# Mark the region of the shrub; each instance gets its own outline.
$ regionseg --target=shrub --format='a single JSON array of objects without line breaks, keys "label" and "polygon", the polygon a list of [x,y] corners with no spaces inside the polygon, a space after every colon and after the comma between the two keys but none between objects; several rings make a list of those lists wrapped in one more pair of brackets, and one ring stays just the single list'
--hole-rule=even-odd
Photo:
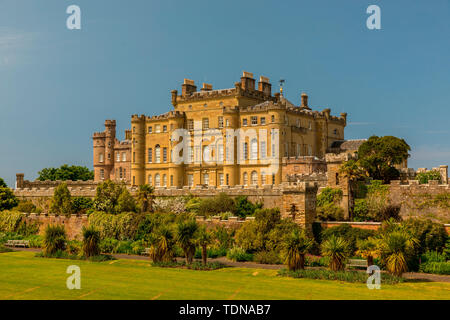
[{"label": "shrub", "polygon": [[305,255],[305,265],[311,267],[324,267],[328,266],[330,261],[329,257],[325,257],[310,255],[306,254],[308,255]]},{"label": "shrub", "polygon": [[253,255],[249,253],[248,253],[243,249],[239,247],[232,247],[227,253],[227,258],[233,261],[239,261],[237,262],[248,261],[252,261],[253,259]]},{"label": "shrub", "polygon": [[440,183],[442,178],[441,177],[440,172],[436,170],[430,170],[430,171],[418,173],[416,176],[416,180],[418,180],[420,184],[426,184],[431,180],[436,180]]},{"label": "shrub", "polygon": [[343,220],[343,214],[344,212],[342,208],[340,208],[340,201],[341,203],[343,193],[341,189],[335,188],[326,187],[322,191],[317,197],[316,206],[317,218],[322,221],[332,221]]},{"label": "shrub", "polygon": [[342,197],[343,193],[341,189],[337,188],[325,187],[322,191],[317,197],[316,204],[319,207],[332,203],[337,204],[342,200]]},{"label": "shrub", "polygon": [[253,261],[254,261],[261,264],[281,264],[282,262],[278,253],[278,252],[271,250],[273,251],[264,251],[256,252],[253,257]]},{"label": "shrub", "polygon": [[381,248],[383,257],[384,257],[387,270],[392,274],[396,276],[400,276],[408,270],[408,262],[407,264],[408,256],[412,249],[412,245],[408,236],[405,232],[399,231],[392,231],[392,232],[385,234],[382,239]]},{"label": "shrub", "polygon": [[262,204],[260,203],[254,204],[250,201],[248,200],[247,196],[239,196],[235,198],[235,215],[242,218],[253,215],[257,209],[261,209],[262,208]]},{"label": "shrub", "polygon": [[36,208],[36,206],[30,201],[20,201],[18,205],[15,209],[16,210],[20,212],[29,213],[35,212]]},{"label": "shrub", "polygon": [[12,211],[2,211],[4,212],[0,212],[0,231],[5,232],[16,232],[18,229],[23,220],[23,216],[20,212]]},{"label": "shrub", "polygon": [[83,227],[82,231],[83,237],[83,253],[87,258],[93,256],[100,254],[100,249],[99,245],[100,241],[100,233],[95,227],[91,226],[87,227]]},{"label": "shrub", "polygon": [[4,187],[0,187],[0,211],[6,210],[10,210],[18,205],[19,201],[15,196],[13,192],[10,188]]},{"label": "shrub", "polygon": [[[287,276],[295,278],[304,278],[326,280],[333,280],[357,283],[367,283],[368,276],[365,272],[355,271],[334,271],[323,269],[309,269],[303,270],[289,271],[285,269],[282,269],[277,272],[281,276]],[[384,284],[394,284],[404,282],[404,278],[390,275],[385,273],[381,273],[381,282]]]},{"label": "shrub", "polygon": [[130,212],[136,212],[136,203],[135,199],[131,196],[130,192],[125,188],[123,188],[122,191],[117,200],[117,204],[115,208],[115,212],[117,213]]},{"label": "shrub", "polygon": [[88,220],[89,224],[97,228],[100,232],[101,238],[114,238],[120,240],[127,240],[134,239],[139,225],[144,218],[144,216],[140,214],[130,213],[123,213],[115,215],[102,212],[95,212],[90,214]]},{"label": "shrub", "polygon": [[81,242],[76,240],[72,240],[67,242],[67,252],[71,255],[78,255],[81,253],[82,249],[82,244]]},{"label": "shrub", "polygon": [[217,215],[221,213],[226,211],[233,212],[236,210],[236,206],[235,201],[231,197],[224,193],[220,193],[214,197],[210,198],[201,199],[197,207],[197,213],[204,216]]},{"label": "shrub", "polygon": [[93,200],[87,197],[76,197],[72,198],[72,204],[73,212],[75,213],[82,214],[86,214],[88,210],[92,209],[93,207]]},{"label": "shrub", "polygon": [[180,222],[177,224],[176,239],[179,246],[183,249],[185,256],[187,265],[188,264],[192,263],[193,257],[195,253],[196,246],[195,243],[195,239],[196,233],[198,229],[198,223],[194,220],[184,222]]},{"label": "shrub", "polygon": [[370,237],[375,235],[375,231],[371,230],[357,228],[353,228],[347,224],[342,224],[342,225],[334,227],[324,229],[321,235],[322,241],[327,239],[331,236],[341,237],[345,239],[348,243],[348,250],[349,255],[353,255],[356,250],[356,244],[357,240],[364,240]]},{"label": "shrub", "polygon": [[219,250],[225,250],[225,251],[232,247],[234,243],[235,230],[231,229],[227,229],[225,226],[219,225],[220,226],[216,226],[216,228],[212,230],[213,234],[213,238],[214,238],[216,242],[215,245]]},{"label": "shrub", "polygon": [[291,233],[285,236],[283,246],[283,255],[285,259],[285,263],[290,271],[291,270],[304,269],[305,261],[305,255],[310,249],[312,247],[313,241],[307,237],[305,230],[294,229]]},{"label": "shrub", "polygon": [[369,213],[369,208],[366,199],[355,199],[355,201],[353,209],[353,221],[368,221],[370,220]]},{"label": "shrub", "polygon": [[151,234],[149,242],[150,242],[150,257],[153,262],[169,262],[173,260],[174,254],[174,249],[175,241],[174,236],[172,231],[169,227],[165,225],[161,225],[154,234]]},{"label": "shrub", "polygon": [[422,263],[433,262],[446,262],[447,260],[446,255],[444,254],[442,254],[436,251],[427,251],[427,252],[421,255],[421,259]]},{"label": "shrub", "polygon": [[425,253],[427,251],[434,251],[443,252],[448,236],[444,225],[439,223],[434,222],[429,219],[408,219],[401,223],[415,236],[419,242],[419,246],[417,252],[419,254]]},{"label": "shrub", "polygon": [[420,267],[420,271],[426,273],[439,274],[446,275],[450,275],[450,262],[426,262],[428,263],[421,264]]},{"label": "shrub", "polygon": [[116,211],[119,197],[121,196],[122,192],[125,188],[125,185],[121,184],[117,184],[110,180],[101,183],[97,186],[96,195],[93,205],[96,210],[110,213],[115,215]]},{"label": "shrub", "polygon": [[331,235],[328,239],[323,242],[321,246],[322,252],[323,255],[329,257],[330,261],[329,268],[334,271],[343,270],[345,267],[345,262],[349,252],[348,246],[349,246],[348,242],[341,237],[336,237],[335,235]]},{"label": "shrub", "polygon": [[60,225],[48,225],[45,231],[43,242],[43,254],[46,256],[50,256],[54,254],[58,251],[64,251],[66,248],[66,243],[67,239],[65,230],[64,226]]},{"label": "shrub", "polygon": [[117,239],[109,238],[104,238],[106,239],[102,239],[99,244],[100,250],[103,253],[116,253],[116,249],[118,245],[119,241]]}]

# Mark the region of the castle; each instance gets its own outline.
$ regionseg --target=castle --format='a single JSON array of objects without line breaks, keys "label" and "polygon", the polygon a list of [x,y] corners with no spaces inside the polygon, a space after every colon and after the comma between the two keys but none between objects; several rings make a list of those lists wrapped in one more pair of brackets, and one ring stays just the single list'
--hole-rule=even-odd
[{"label": "castle", "polygon": [[289,179],[288,174],[311,174],[315,172],[326,173],[325,153],[336,143],[343,141],[347,114],[342,112],[339,117],[332,116],[330,108],[319,111],[312,110],[308,104],[308,97],[305,93],[301,94],[299,105],[295,105],[286,99],[281,92],[272,94],[272,86],[268,78],[261,76],[257,87],[252,73],[244,72],[241,78],[231,89],[213,90],[212,85],[204,83],[199,92],[193,80],[184,79],[180,96],[177,90],[171,90],[173,110],[158,116],[132,115],[131,120],[131,131],[126,130],[125,141],[118,141],[115,137],[115,120],[105,120],[105,131],[93,134],[93,146],[95,181],[108,180],[124,181],[133,186],[148,184],[158,187],[190,188],[198,186],[253,186],[277,185]]}]

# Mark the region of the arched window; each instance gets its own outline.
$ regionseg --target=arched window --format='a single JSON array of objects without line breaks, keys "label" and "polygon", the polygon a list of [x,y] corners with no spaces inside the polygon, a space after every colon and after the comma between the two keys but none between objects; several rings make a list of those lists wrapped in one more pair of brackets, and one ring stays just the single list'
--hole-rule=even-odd
[{"label": "arched window", "polygon": [[165,173],[163,176],[163,186],[167,186],[167,177]]},{"label": "arched window", "polygon": [[155,148],[155,161],[156,163],[160,163],[161,162],[160,151],[160,145],[156,145]]},{"label": "arched window", "polygon": [[257,139],[255,138],[251,140],[251,150],[250,159],[255,160],[258,158],[258,146]]},{"label": "arched window", "polygon": [[151,187],[152,183],[152,175],[148,175],[148,183]]},{"label": "arched window", "polygon": [[248,176],[247,172],[244,172],[243,177],[243,185],[248,185]]},{"label": "arched window", "polygon": [[155,176],[155,185],[156,187],[160,187],[160,183],[161,183],[160,179],[160,175],[158,172]]},{"label": "arched window", "polygon": [[266,183],[266,175],[264,171],[262,171],[261,174],[261,185],[267,184]]},{"label": "arched window", "polygon": [[256,171],[252,171],[251,176],[251,184],[253,185],[257,185],[258,183],[258,175]]}]

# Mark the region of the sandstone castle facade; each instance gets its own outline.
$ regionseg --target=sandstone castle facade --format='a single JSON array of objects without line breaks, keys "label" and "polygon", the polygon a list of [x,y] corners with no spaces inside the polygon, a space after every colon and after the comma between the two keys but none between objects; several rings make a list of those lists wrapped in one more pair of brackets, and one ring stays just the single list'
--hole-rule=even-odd
[{"label": "sandstone castle facade", "polygon": [[126,131],[126,140],[118,141],[115,137],[115,121],[109,119],[105,123],[105,131],[93,135],[95,181],[110,179],[125,182],[134,186],[148,184],[158,187],[175,188],[203,186],[251,186],[277,185],[287,180],[290,174],[310,174],[314,172],[326,172],[326,166],[323,160],[327,151],[335,143],[343,140],[347,114],[341,113],[339,117],[332,116],[330,108],[320,111],[312,110],[308,104],[308,95],[301,93],[298,106],[283,97],[282,91],[272,94],[272,86],[268,78],[261,76],[256,88],[255,80],[252,73],[243,72],[240,82],[236,82],[233,88],[213,90],[212,85],[204,83],[199,92],[193,80],[185,79],[180,95],[176,89],[171,92],[173,109],[165,114],[155,116],[133,115],[131,119],[131,130]]}]

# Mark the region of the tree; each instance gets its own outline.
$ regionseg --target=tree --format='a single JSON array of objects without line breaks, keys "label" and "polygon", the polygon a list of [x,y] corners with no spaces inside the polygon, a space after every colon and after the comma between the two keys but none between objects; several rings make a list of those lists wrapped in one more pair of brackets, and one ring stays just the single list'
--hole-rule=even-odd
[{"label": "tree", "polygon": [[63,181],[70,180],[74,181],[81,180],[85,181],[94,179],[94,172],[83,166],[74,166],[76,165],[68,166],[66,163],[59,168],[45,168],[38,172],[38,176],[37,180],[43,181],[48,180],[54,181],[59,180]]},{"label": "tree", "polygon": [[173,259],[173,253],[174,237],[172,232],[170,228],[165,225],[161,225],[156,231],[156,232],[149,235],[150,239],[150,257],[153,262],[171,262]]},{"label": "tree", "polygon": [[345,267],[345,261],[348,255],[349,247],[348,242],[341,237],[337,237],[333,235],[323,242],[321,246],[322,254],[330,258],[329,266],[331,270],[336,271],[343,270]]},{"label": "tree", "polygon": [[212,234],[208,231],[207,230],[205,226],[203,226],[198,229],[197,238],[197,244],[201,247],[202,253],[202,261],[205,266],[207,262],[207,247],[212,241]]},{"label": "tree", "polygon": [[364,258],[366,258],[368,262],[368,266],[374,265],[373,264],[373,259],[378,257],[379,255],[379,244],[377,240],[373,238],[367,238],[369,239],[361,240],[357,240],[357,245],[358,249],[356,253]]},{"label": "tree", "polygon": [[409,253],[413,249],[411,241],[406,233],[399,231],[394,231],[387,234],[382,238],[381,249],[385,257],[387,271],[394,275],[400,276],[408,270],[407,258]]},{"label": "tree", "polygon": [[285,262],[289,270],[294,271],[300,269],[304,269],[305,259],[305,255],[311,248],[313,244],[313,240],[307,237],[306,233],[304,229],[300,230],[297,228],[285,237],[283,248],[283,252],[285,257]]},{"label": "tree", "polygon": [[393,166],[400,164],[409,157],[410,146],[402,139],[392,136],[387,136],[381,137],[375,136],[371,136],[368,140],[361,145],[358,150],[358,161],[360,165],[368,174],[368,175],[374,179],[381,180],[385,183],[389,183],[393,179],[397,179],[399,176],[399,171]]},{"label": "tree", "polygon": [[16,197],[11,189],[7,187],[0,187],[0,211],[6,210],[10,210],[18,205],[19,201]]},{"label": "tree", "polygon": [[236,216],[244,218],[244,217],[252,215],[255,211],[257,209],[258,209],[262,208],[262,204],[259,203],[255,204],[248,200],[247,196],[237,196],[235,200],[235,212]]},{"label": "tree", "polygon": [[196,245],[195,244],[195,235],[198,228],[198,225],[195,220],[191,220],[187,221],[183,221],[177,224],[177,230],[176,239],[185,255],[187,265],[192,263],[195,252]]},{"label": "tree", "polygon": [[[350,159],[342,164],[340,168],[339,172],[342,176],[344,178],[348,180],[348,188],[350,195],[350,199],[353,201],[355,193],[356,183],[362,179],[366,176],[366,172],[362,169],[357,161],[353,159]],[[353,205],[350,205],[350,217],[352,217],[352,211]]]},{"label": "tree", "polygon": [[0,177],[0,188],[7,188],[8,187],[4,180]]},{"label": "tree", "polygon": [[110,180],[107,180],[97,186],[96,195],[94,202],[94,208],[99,211],[115,214],[119,198],[123,190],[125,185],[117,184]]},{"label": "tree", "polygon": [[151,186],[147,184],[143,185],[140,185],[138,191],[137,196],[139,203],[141,211],[142,212],[153,212],[152,208],[153,196],[154,188]]},{"label": "tree", "polygon": [[86,227],[82,227],[83,241],[83,254],[87,257],[96,256],[100,254],[100,249],[99,245],[100,241],[100,231],[99,231],[93,226]]},{"label": "tree", "polygon": [[69,191],[66,183],[61,183],[61,184],[57,186],[54,192],[54,195],[51,202],[51,210],[55,213],[69,215],[73,212],[73,210],[70,191]]},{"label": "tree", "polygon": [[126,188],[123,188],[121,193],[118,199],[117,200],[117,206],[115,207],[115,211],[116,213],[129,212],[135,212],[136,210],[136,202],[130,193]]}]

